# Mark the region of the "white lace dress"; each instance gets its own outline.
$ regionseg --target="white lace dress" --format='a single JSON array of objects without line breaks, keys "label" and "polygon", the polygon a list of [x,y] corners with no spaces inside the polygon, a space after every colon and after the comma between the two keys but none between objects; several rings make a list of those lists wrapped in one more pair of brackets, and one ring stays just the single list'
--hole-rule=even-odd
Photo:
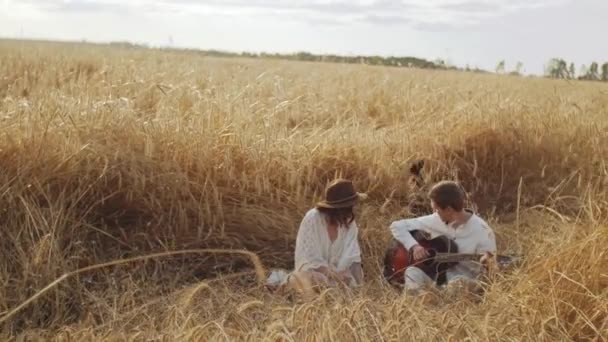
[{"label": "white lace dress", "polygon": [[[295,266],[294,271],[298,272],[305,271],[309,271],[324,266],[339,272],[349,269],[355,263],[361,263],[361,253],[358,241],[358,228],[355,221],[351,222],[348,228],[342,225],[338,226],[338,231],[337,238],[332,242],[329,237],[327,230],[327,222],[322,213],[314,207],[307,212],[302,221],[299,228],[296,240],[295,257]],[[267,282],[268,285],[279,285],[285,283],[289,272],[282,270],[275,270],[270,276]]]}]

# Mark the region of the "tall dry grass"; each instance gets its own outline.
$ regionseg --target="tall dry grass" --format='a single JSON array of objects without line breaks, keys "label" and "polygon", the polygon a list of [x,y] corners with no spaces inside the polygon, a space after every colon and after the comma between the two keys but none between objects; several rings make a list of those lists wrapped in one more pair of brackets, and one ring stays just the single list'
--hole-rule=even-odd
[{"label": "tall dry grass", "polygon": [[[4,315],[63,274],[91,265],[153,253],[196,248],[246,249],[257,254],[267,267],[291,267],[295,235],[303,213],[318,199],[328,181],[339,175],[353,179],[358,188],[369,193],[369,198],[358,210],[367,286],[352,292],[327,291],[312,301],[270,293],[256,285],[253,266],[247,257],[206,254],[141,261],[100,269],[68,278],[2,324],[0,336],[68,340],[77,339],[138,340],[142,339],[219,340],[389,340],[421,338],[436,340],[605,340],[608,336],[608,252],[607,196],[608,176],[608,88],[605,84],[349,65],[210,58],[151,50],[120,50],[101,46],[1,41],[0,46],[0,224],[0,313]],[[406,208],[412,191],[407,182],[409,162],[421,158],[427,160],[425,178],[428,183],[445,178],[459,179],[469,191],[471,201],[496,230],[500,252],[524,254],[524,265],[489,282],[483,300],[441,292],[414,298],[404,296],[381,281],[380,266],[390,221],[410,215]]]}]

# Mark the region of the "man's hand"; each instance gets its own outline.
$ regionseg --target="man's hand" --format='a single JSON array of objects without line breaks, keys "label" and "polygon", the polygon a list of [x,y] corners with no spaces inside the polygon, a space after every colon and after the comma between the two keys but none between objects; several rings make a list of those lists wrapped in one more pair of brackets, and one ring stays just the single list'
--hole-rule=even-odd
[{"label": "man's hand", "polygon": [[488,270],[493,259],[493,254],[489,252],[485,252],[483,256],[480,259],[480,264],[487,270]]},{"label": "man's hand", "polygon": [[415,245],[412,249],[414,260],[420,260],[425,258],[429,256],[429,255],[425,248],[419,245]]}]

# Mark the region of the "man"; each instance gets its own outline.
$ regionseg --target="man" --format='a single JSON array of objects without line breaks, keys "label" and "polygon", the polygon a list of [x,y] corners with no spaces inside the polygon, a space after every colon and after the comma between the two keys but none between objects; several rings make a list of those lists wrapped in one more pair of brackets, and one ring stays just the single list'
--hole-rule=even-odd
[{"label": "man", "polygon": [[[425,248],[419,245],[409,232],[415,230],[427,232],[432,239],[442,234],[457,244],[459,253],[473,253],[484,254],[479,263],[472,261],[461,261],[447,271],[447,280],[448,284],[458,281],[473,282],[483,273],[483,265],[491,255],[496,253],[495,235],[493,231],[485,221],[470,210],[464,208],[465,194],[459,185],[452,181],[443,181],[434,185],[429,192],[429,196],[434,213],[430,215],[395,221],[389,226],[392,234],[413,256],[416,261],[429,256]],[[410,266],[405,271],[405,291],[416,294],[421,288],[436,283],[418,267]]]}]

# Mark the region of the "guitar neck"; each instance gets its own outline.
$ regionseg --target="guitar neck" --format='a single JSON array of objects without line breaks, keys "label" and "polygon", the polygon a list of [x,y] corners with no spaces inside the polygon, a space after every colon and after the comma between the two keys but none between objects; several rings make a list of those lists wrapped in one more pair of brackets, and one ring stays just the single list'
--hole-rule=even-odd
[{"label": "guitar neck", "polygon": [[432,258],[437,262],[450,262],[471,261],[477,261],[484,255],[482,254],[460,253],[438,253]]}]

